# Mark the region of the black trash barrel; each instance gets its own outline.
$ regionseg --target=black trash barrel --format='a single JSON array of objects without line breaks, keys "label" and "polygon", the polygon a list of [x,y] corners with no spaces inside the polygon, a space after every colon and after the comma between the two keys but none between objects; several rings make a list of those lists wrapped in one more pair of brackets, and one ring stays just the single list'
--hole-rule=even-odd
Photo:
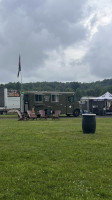
[{"label": "black trash barrel", "polygon": [[83,133],[95,133],[96,127],[96,114],[82,114],[82,127]]}]

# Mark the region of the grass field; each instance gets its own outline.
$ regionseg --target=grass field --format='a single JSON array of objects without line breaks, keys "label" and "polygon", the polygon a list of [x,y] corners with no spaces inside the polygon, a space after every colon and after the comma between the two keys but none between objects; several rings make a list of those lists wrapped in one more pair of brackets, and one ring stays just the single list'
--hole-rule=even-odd
[{"label": "grass field", "polygon": [[49,120],[25,121],[17,121],[17,119],[1,119],[0,122],[0,200],[88,200],[112,200],[112,118],[97,118],[96,134],[82,134],[82,118],[71,118],[59,120],[55,120],[47,119]]}]

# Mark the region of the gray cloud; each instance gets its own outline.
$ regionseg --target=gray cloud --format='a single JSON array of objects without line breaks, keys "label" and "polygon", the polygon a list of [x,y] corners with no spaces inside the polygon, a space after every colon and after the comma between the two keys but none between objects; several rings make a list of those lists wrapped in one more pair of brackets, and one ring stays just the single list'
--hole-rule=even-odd
[{"label": "gray cloud", "polygon": [[[17,76],[18,60],[19,52],[21,55],[23,82],[38,81],[87,81],[87,73],[89,77],[89,81],[93,81],[93,79],[108,77],[111,71],[110,66],[111,58],[108,53],[109,41],[105,44],[106,36],[109,38],[111,31],[110,25],[98,27],[98,17],[96,13],[87,26],[84,25],[86,21],[96,9],[100,9],[101,2],[97,4],[92,4],[87,0],[80,0],[76,1],[72,0],[37,0],[2,0],[0,3],[0,67],[1,71],[0,78],[1,82],[14,82],[18,81]],[[104,67],[105,57],[108,57],[108,72],[100,72],[103,66]],[[97,27],[99,32],[95,34],[91,41],[88,40],[93,28]],[[96,69],[99,69],[98,73],[96,73]],[[101,48],[105,45],[104,49]]]},{"label": "gray cloud", "polygon": [[89,51],[87,53],[83,61],[89,64],[90,68],[90,72],[96,76],[96,77],[101,78],[101,79],[106,77],[107,78],[111,78],[112,70],[112,37],[111,39],[112,31],[112,25],[107,25],[109,26],[100,27],[98,32],[92,41],[90,45]]},{"label": "gray cloud", "polygon": [[[5,0],[0,3],[0,12],[1,10],[0,19],[1,28],[0,33],[0,51],[2,52],[0,56],[0,63],[1,69],[3,66],[5,71],[10,70],[15,74],[15,69],[17,62],[17,57],[19,53],[21,53],[23,69],[22,68],[23,72],[26,79],[30,80],[29,75],[27,78],[27,74],[34,72],[34,81],[35,79],[35,71],[39,68],[43,68],[44,63],[47,59],[47,51],[58,50],[59,47],[65,48],[80,40],[85,37],[85,30],[80,21],[82,17],[82,0],[80,0],[77,2],[65,0],[59,1],[60,0],[54,1],[49,0],[45,1],[37,1],[35,0],[31,1],[19,0],[21,1],[13,0]],[[14,81],[10,78],[7,78],[7,81]],[[2,77],[2,81],[5,81]],[[44,75],[43,78],[44,81]]]}]

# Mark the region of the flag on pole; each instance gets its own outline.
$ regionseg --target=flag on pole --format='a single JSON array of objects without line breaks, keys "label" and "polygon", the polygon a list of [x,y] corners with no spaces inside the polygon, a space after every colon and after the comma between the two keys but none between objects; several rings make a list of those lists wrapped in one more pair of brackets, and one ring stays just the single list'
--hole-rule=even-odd
[{"label": "flag on pole", "polygon": [[17,77],[19,77],[19,74],[21,70],[21,59],[19,54],[19,59],[18,68],[18,72]]}]

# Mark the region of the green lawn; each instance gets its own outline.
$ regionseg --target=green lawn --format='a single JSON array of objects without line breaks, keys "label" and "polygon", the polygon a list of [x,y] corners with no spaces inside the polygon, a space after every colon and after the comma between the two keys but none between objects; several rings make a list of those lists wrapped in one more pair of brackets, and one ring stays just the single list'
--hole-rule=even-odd
[{"label": "green lawn", "polygon": [[96,134],[82,134],[82,118],[74,118],[64,119],[56,120],[47,119],[49,120],[25,121],[17,121],[17,119],[0,119],[0,200],[72,200],[112,200],[112,118],[97,118]]}]

